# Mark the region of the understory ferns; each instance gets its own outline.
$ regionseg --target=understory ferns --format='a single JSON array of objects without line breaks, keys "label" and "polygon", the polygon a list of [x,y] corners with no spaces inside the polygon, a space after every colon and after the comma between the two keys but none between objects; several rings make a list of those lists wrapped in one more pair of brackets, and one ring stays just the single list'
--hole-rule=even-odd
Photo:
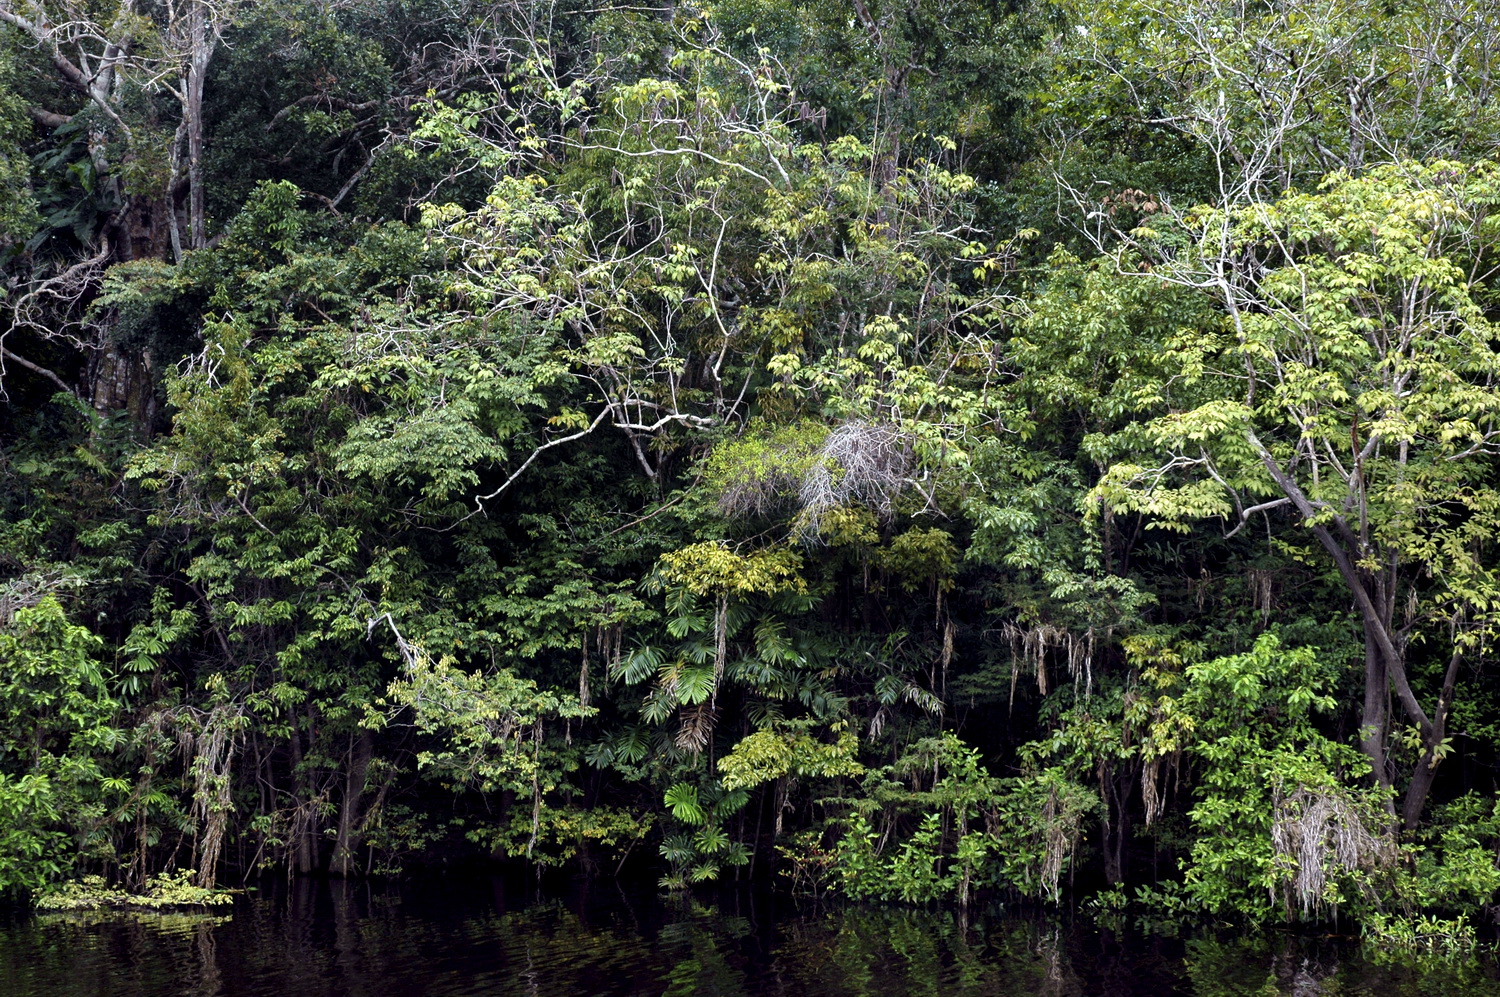
[{"label": "understory ferns", "polygon": [[[644,677],[641,666],[655,663],[656,683],[641,704],[641,718],[656,724],[675,714],[678,724],[674,739],[678,749],[696,756],[707,748],[717,725],[721,687],[733,681],[769,698],[784,698],[805,661],[785,638],[778,616],[802,602],[808,587],[801,573],[801,556],[792,548],[776,547],[739,553],[726,544],[709,541],[663,554],[646,582],[647,590],[665,594],[668,634],[682,641],[671,655],[647,648],[616,668],[615,676],[634,682]],[[747,644],[736,640],[758,611],[767,618],[752,630]]]},{"label": "understory ferns", "polygon": [[711,784],[705,787],[679,781],[668,789],[663,800],[673,822],[660,846],[660,853],[669,865],[669,870],[660,880],[661,887],[680,890],[691,884],[716,881],[725,867],[741,867],[750,861],[750,851],[743,842],[732,839],[726,824],[748,802],[749,794],[742,789],[725,789]]}]

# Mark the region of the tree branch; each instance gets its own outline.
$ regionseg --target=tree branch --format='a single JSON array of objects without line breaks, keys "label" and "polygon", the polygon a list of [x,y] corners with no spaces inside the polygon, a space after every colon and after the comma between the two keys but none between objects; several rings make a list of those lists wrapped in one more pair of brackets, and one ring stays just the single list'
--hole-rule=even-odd
[{"label": "tree branch", "polygon": [[40,107],[33,106],[28,108],[28,113],[36,123],[46,128],[55,129],[67,124],[73,120],[71,115],[65,115],[50,111]]},{"label": "tree branch", "polygon": [[[52,371],[22,357],[7,348],[0,346],[0,357],[13,361],[19,365],[41,376],[55,384],[60,390],[76,397],[76,390],[63,381],[61,377]],[[0,364],[0,374],[3,374],[3,364]]]},{"label": "tree branch", "polygon": [[599,427],[612,410],[612,406],[606,405],[588,427],[571,434],[548,441],[536,447],[528,458],[496,489],[490,493],[475,497],[476,511],[482,511],[482,503],[497,497],[509,488],[517,479],[544,451],[590,434]]},{"label": "tree branch", "polygon": [[1290,504],[1294,501],[1289,497],[1284,497],[1255,505],[1242,510],[1240,514],[1241,522],[1232,530],[1225,534],[1226,539],[1235,535],[1246,525],[1252,515]]}]

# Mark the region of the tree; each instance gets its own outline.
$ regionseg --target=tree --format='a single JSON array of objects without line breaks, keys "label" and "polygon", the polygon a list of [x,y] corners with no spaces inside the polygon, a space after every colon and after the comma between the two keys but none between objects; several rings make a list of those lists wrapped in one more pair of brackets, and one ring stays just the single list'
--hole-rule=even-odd
[{"label": "tree", "polygon": [[[205,79],[224,27],[234,15],[232,4],[206,0],[166,1],[156,4],[125,0],[100,12],[66,2],[26,4],[7,0],[0,4],[0,21],[18,30],[52,66],[65,90],[82,96],[99,120],[82,122],[89,132],[89,152],[97,174],[120,186],[121,197],[163,198],[168,208],[167,227],[175,256],[206,244],[204,180],[201,170],[204,132],[203,105]],[[168,92],[178,103],[179,121],[168,147],[169,173],[162,193],[149,190],[154,156],[151,115],[142,115],[141,106],[156,92]],[[121,202],[113,259],[129,259],[140,253],[140,221],[129,216],[129,204]],[[54,130],[72,126],[82,109],[69,105],[60,110],[33,106],[31,114],[38,124]],[[184,188],[186,195],[186,239],[175,205]]]},{"label": "tree", "polygon": [[1039,125],[1050,134],[1052,167],[1085,203],[1099,200],[1091,186],[1106,179],[1120,187],[1151,187],[1152,195],[1182,194],[1219,203],[1241,203],[1311,183],[1330,172],[1405,159],[1474,158],[1492,154],[1495,147],[1495,9],[1465,0],[1424,0],[1395,7],[1372,0],[1134,0],[1104,8],[1078,0],[1058,0],[1054,55],[1038,95],[1042,108]]},{"label": "tree", "polygon": [[[1108,509],[1146,513],[1159,526],[1182,529],[1189,520],[1222,516],[1236,533],[1259,515],[1310,533],[1336,569],[1360,622],[1366,652],[1361,744],[1381,785],[1392,786],[1396,730],[1385,706],[1392,695],[1412,727],[1413,759],[1400,816],[1406,828],[1415,828],[1448,743],[1448,725],[1464,660],[1494,631],[1500,586],[1487,554],[1500,521],[1500,498],[1489,460],[1500,446],[1500,366],[1496,327],[1487,312],[1500,198],[1500,172],[1493,163],[1380,166],[1357,178],[1335,173],[1319,190],[1228,210],[1207,207],[1135,232],[1142,249],[1154,250],[1154,267],[1120,255],[1118,265],[1139,279],[1195,288],[1221,310],[1223,339],[1217,354],[1181,376],[1196,383],[1198,400],[1127,431],[1134,456],[1117,458],[1095,491]],[[1441,648],[1435,688],[1424,696],[1414,682]]]},{"label": "tree", "polygon": [[[87,313],[108,266],[135,259],[181,258],[185,251],[207,245],[205,178],[202,169],[205,123],[203,111],[206,76],[224,27],[234,15],[232,2],[213,0],[126,0],[97,7],[65,0],[35,3],[0,0],[0,23],[35,52],[35,60],[50,67],[60,87],[47,91],[28,108],[34,124],[50,136],[51,154],[45,158],[64,197],[58,211],[44,211],[41,232],[27,242],[28,253],[9,268],[3,314],[8,326],[0,336],[19,330],[83,354],[85,390],[76,391],[102,413],[129,407],[139,427],[149,429],[155,413],[152,359],[148,350],[127,350],[114,338],[108,317]],[[68,378],[7,348],[5,356],[68,391]],[[178,120],[169,133],[158,121],[158,98],[165,93],[175,100]],[[63,236],[45,252],[37,252],[55,233]]]}]

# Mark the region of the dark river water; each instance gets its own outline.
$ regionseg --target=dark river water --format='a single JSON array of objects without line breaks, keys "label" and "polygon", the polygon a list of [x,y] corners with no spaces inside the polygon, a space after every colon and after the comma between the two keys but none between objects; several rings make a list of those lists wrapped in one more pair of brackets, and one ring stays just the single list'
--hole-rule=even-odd
[{"label": "dark river water", "polygon": [[392,886],[307,882],[271,885],[238,901],[225,918],[174,914],[52,914],[0,917],[0,996],[17,997],[201,995],[205,997],[383,997],[469,995],[934,995],[1129,997],[1258,997],[1326,995],[1500,997],[1500,975],[1488,961],[1406,963],[1344,939],[1219,933],[1175,937],[1099,930],[1080,923],[1010,916],[998,910],[961,917],[952,912],[797,905],[781,897],[731,892],[679,900],[602,884],[543,893],[472,876]]}]

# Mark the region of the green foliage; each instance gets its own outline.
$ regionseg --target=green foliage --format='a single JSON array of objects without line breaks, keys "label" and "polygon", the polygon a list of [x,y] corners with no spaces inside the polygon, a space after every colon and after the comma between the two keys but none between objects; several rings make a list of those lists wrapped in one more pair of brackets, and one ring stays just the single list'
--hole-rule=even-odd
[{"label": "green foliage", "polygon": [[69,622],[59,601],[47,595],[34,606],[18,609],[0,632],[0,661],[7,663],[0,681],[0,724],[5,732],[0,743],[0,893],[34,891],[71,872],[77,856],[71,832],[79,833],[97,818],[97,804],[105,779],[98,762],[115,748],[122,736],[112,725],[116,704],[105,692],[105,680],[95,657],[102,643],[94,633]]},{"label": "green foliage", "polygon": [[[620,863],[633,847],[651,833],[655,822],[655,815],[602,806],[587,808],[543,805],[534,815],[519,811],[512,816],[510,824],[492,837],[495,845],[510,857],[522,857],[540,866],[560,867],[569,864],[582,853],[592,862],[601,854],[611,857],[618,853]],[[487,838],[483,832],[471,832],[470,837],[477,840]]]},{"label": "green foliage", "polygon": [[728,790],[747,789],[770,781],[794,777],[798,779],[824,779],[861,776],[865,771],[858,759],[858,739],[849,731],[847,722],[837,722],[830,726],[835,739],[832,745],[813,737],[811,720],[799,721],[784,721],[753,732],[735,744],[732,750],[717,761],[722,785]]},{"label": "green foliage", "polygon": [[1449,956],[1461,955],[1473,949],[1478,937],[1475,912],[1493,904],[1500,893],[1500,864],[1496,858],[1500,840],[1500,814],[1495,801],[1471,792],[1442,807],[1431,826],[1402,848],[1402,862],[1377,907],[1362,918],[1362,932],[1372,945]]},{"label": "green foliage", "polygon": [[234,891],[202,888],[192,882],[197,876],[196,870],[185,869],[152,876],[138,892],[109,887],[102,876],[88,876],[66,882],[43,891],[35,898],[36,908],[46,911],[74,911],[113,908],[139,908],[157,910],[202,906],[209,907],[231,905],[234,901]]},{"label": "green foliage", "polygon": [[51,780],[47,775],[30,773],[17,777],[0,773],[0,882],[8,894],[37,890],[71,872],[69,835],[61,828],[63,815]]},{"label": "green foliage", "polygon": [[1369,765],[1356,749],[1328,738],[1314,723],[1315,714],[1334,709],[1332,663],[1314,648],[1287,648],[1271,633],[1262,635],[1248,652],[1189,665],[1180,675],[1159,671],[1152,677],[1166,693],[1150,703],[1143,752],[1152,766],[1185,754],[1199,772],[1195,803],[1187,814],[1196,839],[1183,862],[1185,900],[1209,912],[1263,919],[1280,911],[1287,916],[1320,912],[1363,901],[1374,877],[1391,865],[1380,794],[1356,788]]},{"label": "green foliage", "polygon": [[750,859],[750,851],[743,842],[733,840],[725,825],[732,816],[744,807],[750,796],[742,789],[725,789],[717,786],[699,787],[683,781],[668,787],[663,800],[677,826],[669,829],[659,849],[661,856],[669,863],[670,871],[658,880],[663,888],[679,890],[694,884],[715,881],[724,867],[746,866]]},{"label": "green foliage", "polygon": [[14,91],[16,67],[9,52],[0,52],[0,206],[0,253],[9,253],[15,245],[30,238],[39,221],[30,186],[30,164],[23,153],[23,142],[27,132],[25,103]]},{"label": "green foliage", "polygon": [[[914,904],[1015,896],[1062,904],[1071,883],[1109,882],[1098,908],[1261,920],[1351,917],[1404,946],[1463,945],[1496,895],[1497,822],[1489,802],[1458,794],[1494,768],[1499,691],[1480,664],[1496,633],[1497,227],[1489,10],[1457,17],[1438,4],[993,4],[743,0],[649,10],[572,4],[319,6],[285,0],[226,21],[203,82],[203,156],[189,164],[165,114],[191,110],[175,40],[154,13],[122,23],[136,48],[99,93],[51,88],[46,51],[0,39],[0,662],[0,890],[24,893],[85,872],[139,888],[192,841],[204,886],[228,863],[351,876],[465,854],[602,871],[641,862],[673,889],[778,864],[800,889]],[[174,223],[203,209],[205,238],[174,248]],[[115,30],[68,16],[89,39]]]},{"label": "green foliage", "polygon": [[1025,897],[1059,901],[1061,877],[1077,847],[1084,819],[1100,805],[1096,795],[1068,779],[1060,769],[1048,769],[1028,778],[996,779],[983,769],[977,752],[949,734],[917,741],[894,763],[867,775],[857,796],[825,801],[846,811],[831,821],[827,834],[834,840],[826,850],[819,838],[805,836],[784,852],[791,863],[792,880],[817,884],[827,880],[846,896],[916,903],[950,899],[967,905],[980,889],[1001,887]]},{"label": "green foliage", "polygon": [[95,657],[103,642],[87,629],[70,623],[57,599],[48,595],[34,606],[19,609],[0,633],[0,655],[7,663],[0,698],[6,736],[0,758],[9,765],[35,767],[45,755],[63,752],[76,745],[82,748],[107,746],[115,733],[105,725],[115,706],[105,693],[103,674]]},{"label": "green foliage", "polygon": [[780,591],[805,591],[805,584],[798,574],[802,561],[793,549],[760,550],[742,556],[721,543],[705,542],[662,555],[660,563],[661,584],[680,588],[694,595],[727,594],[745,595],[756,594],[774,595]]},{"label": "green foliage", "polygon": [[409,665],[404,676],[392,682],[387,694],[391,704],[410,709],[417,731],[437,736],[437,747],[417,754],[418,767],[456,789],[471,784],[485,791],[505,789],[520,793],[548,793],[557,788],[559,776],[557,752],[549,751],[544,762],[541,752],[544,724],[549,720],[582,718],[591,714],[574,696],[560,696],[504,670],[489,674],[467,672],[446,659],[434,663],[422,655]]},{"label": "green foliage", "polygon": [[727,517],[758,516],[791,506],[796,502],[805,477],[819,459],[818,450],[828,433],[827,426],[811,421],[791,424],[755,427],[716,446],[704,463],[704,485],[712,493],[716,493],[718,510]]}]

